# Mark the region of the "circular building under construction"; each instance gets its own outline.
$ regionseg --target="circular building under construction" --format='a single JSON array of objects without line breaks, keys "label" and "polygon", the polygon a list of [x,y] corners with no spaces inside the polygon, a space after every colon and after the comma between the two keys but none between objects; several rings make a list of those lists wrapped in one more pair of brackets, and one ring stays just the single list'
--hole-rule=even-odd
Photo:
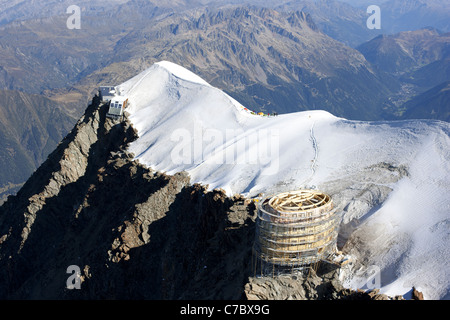
[{"label": "circular building under construction", "polygon": [[315,190],[301,190],[283,193],[263,199],[259,207],[256,228],[256,237],[253,250],[253,259],[255,274],[262,276],[301,272],[317,267],[319,262],[326,259],[335,253],[338,230],[338,217],[330,196]]}]

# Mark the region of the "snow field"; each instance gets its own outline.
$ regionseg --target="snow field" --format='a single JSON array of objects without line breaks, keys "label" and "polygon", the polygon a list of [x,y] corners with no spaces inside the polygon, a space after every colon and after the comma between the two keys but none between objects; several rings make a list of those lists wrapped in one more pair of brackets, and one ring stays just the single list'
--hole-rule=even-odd
[{"label": "snow field", "polygon": [[[299,188],[314,187],[331,194],[338,207],[349,209],[343,212],[343,222],[358,221],[358,227],[348,240],[355,244],[355,254],[364,267],[376,266],[380,271],[381,291],[391,295],[405,294],[414,286],[423,291],[425,298],[438,299],[449,297],[450,279],[447,263],[449,258],[450,174],[450,124],[437,121],[361,122],[338,118],[324,111],[308,111],[269,117],[253,115],[235,100],[188,70],[163,60],[119,86],[121,94],[129,98],[131,105],[128,111],[134,127],[138,130],[139,138],[129,146],[140,162],[154,169],[172,174],[181,171],[188,171],[192,181],[209,185],[210,189],[223,188],[230,196],[237,193],[252,197],[262,193],[267,195]],[[380,190],[391,190],[386,198]],[[408,174],[399,174],[404,166]]]}]

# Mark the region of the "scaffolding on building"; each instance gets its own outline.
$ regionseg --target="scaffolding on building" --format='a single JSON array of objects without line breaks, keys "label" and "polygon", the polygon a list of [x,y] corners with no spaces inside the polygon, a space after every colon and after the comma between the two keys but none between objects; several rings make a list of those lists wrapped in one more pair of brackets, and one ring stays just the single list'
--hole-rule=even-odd
[{"label": "scaffolding on building", "polygon": [[253,250],[253,257],[252,262],[255,276],[274,276],[282,274],[299,274],[306,275],[312,270],[316,271],[320,262],[324,260],[330,261],[332,256],[337,250],[336,246],[339,221],[330,195],[314,190],[299,190],[279,194],[274,196],[265,198],[259,205],[256,227],[256,235]]}]

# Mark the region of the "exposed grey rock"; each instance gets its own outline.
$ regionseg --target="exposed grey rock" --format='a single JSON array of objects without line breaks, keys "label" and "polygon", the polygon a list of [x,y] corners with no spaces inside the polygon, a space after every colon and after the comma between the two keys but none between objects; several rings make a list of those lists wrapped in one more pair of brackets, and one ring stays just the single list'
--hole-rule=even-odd
[{"label": "exposed grey rock", "polygon": [[313,272],[312,274],[303,277],[291,276],[261,277],[250,277],[248,282],[245,286],[245,295],[248,300],[395,300],[399,300],[403,299],[400,295],[393,298],[384,294],[380,294],[378,289],[370,291],[356,291],[349,289],[345,289],[338,279],[337,272],[329,272],[319,276]]}]

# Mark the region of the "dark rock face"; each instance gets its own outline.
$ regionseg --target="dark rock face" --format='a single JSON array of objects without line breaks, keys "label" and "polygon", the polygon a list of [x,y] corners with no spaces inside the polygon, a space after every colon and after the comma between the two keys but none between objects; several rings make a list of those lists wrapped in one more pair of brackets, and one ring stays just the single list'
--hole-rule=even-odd
[{"label": "dark rock face", "polygon": [[[0,299],[66,299],[79,298],[94,299],[111,298],[134,299],[139,298],[154,299],[203,298],[240,299],[246,278],[247,263],[251,258],[251,245],[254,237],[253,226],[254,207],[245,204],[241,198],[229,199],[221,189],[206,193],[206,186],[190,185],[189,178],[184,172],[171,176],[149,170],[133,160],[133,156],[125,151],[126,145],[136,137],[136,133],[127,121],[115,124],[105,116],[107,106],[99,104],[99,100],[95,98],[83,117],[47,160],[32,176],[16,196],[10,196],[0,210]],[[70,265],[76,265],[81,269],[81,290],[70,290],[65,287],[70,274],[65,272]]]}]

